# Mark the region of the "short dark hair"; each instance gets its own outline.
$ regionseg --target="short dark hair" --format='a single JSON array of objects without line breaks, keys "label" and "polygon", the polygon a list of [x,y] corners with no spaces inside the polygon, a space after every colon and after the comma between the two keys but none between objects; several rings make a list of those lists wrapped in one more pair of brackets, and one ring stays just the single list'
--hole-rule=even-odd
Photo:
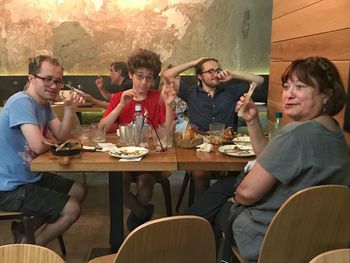
[{"label": "short dark hair", "polygon": [[200,73],[201,75],[203,71],[203,64],[209,61],[214,61],[218,63],[220,62],[217,59],[213,58],[206,58],[202,60],[195,66],[195,73],[197,77]]},{"label": "short dark hair", "polygon": [[28,74],[36,74],[40,73],[42,63],[46,61],[55,66],[61,67],[61,68],[63,72],[63,68],[60,64],[57,59],[47,55],[40,55],[33,57],[29,58],[28,63]]},{"label": "short dark hair", "polygon": [[126,63],[122,61],[118,61],[111,63],[110,67],[113,67],[114,71],[118,71],[119,70],[121,71],[121,75],[124,77],[128,77],[128,68]]},{"label": "short dark hair", "polygon": [[160,72],[162,64],[160,60],[160,55],[152,51],[145,49],[138,49],[132,53],[128,59],[128,67],[130,72],[134,74],[138,68],[146,68],[153,71],[154,78],[156,78]]},{"label": "short dark hair", "polygon": [[285,71],[282,76],[282,84],[286,83],[294,75],[301,81],[310,86],[318,89],[322,93],[328,95],[328,101],[325,107],[324,112],[332,116],[333,116],[340,112],[344,106],[346,99],[346,95],[344,87],[338,71],[334,64],[329,60],[327,58],[314,56],[316,57],[308,57],[304,59],[298,59],[294,61],[289,65]]}]

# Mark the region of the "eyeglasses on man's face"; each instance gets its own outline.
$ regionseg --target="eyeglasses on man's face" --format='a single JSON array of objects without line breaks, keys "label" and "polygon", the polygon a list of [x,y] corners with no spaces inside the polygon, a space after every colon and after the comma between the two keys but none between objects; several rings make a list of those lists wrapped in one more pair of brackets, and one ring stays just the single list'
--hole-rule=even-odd
[{"label": "eyeglasses on man's face", "polygon": [[50,86],[50,87],[54,84],[57,86],[55,87],[62,88],[64,86],[64,82],[65,81],[61,80],[54,79],[50,77],[42,77],[38,75],[34,74],[32,74],[33,76],[42,80],[45,86]]},{"label": "eyeglasses on man's face", "polygon": [[151,82],[155,79],[154,78],[153,76],[145,76],[141,73],[139,72],[134,73],[135,77],[136,75],[137,80],[141,81],[145,79],[146,82]]},{"label": "eyeglasses on man's face", "polygon": [[211,75],[217,74],[223,71],[223,69],[219,67],[220,68],[214,69],[213,68],[206,71],[203,71],[202,74],[207,73],[209,73]]}]

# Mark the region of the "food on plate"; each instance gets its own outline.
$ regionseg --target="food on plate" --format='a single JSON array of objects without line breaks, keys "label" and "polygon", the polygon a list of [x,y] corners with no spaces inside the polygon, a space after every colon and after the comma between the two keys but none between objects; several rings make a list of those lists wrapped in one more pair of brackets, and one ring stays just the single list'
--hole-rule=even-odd
[{"label": "food on plate", "polygon": [[183,131],[182,135],[182,139],[192,139],[196,136],[197,132],[196,131],[192,126],[188,125],[187,125],[186,129]]},{"label": "food on plate", "polygon": [[232,127],[229,127],[225,129],[224,132],[223,139],[228,141],[233,139],[234,135],[234,132]]},{"label": "food on plate", "polygon": [[63,143],[51,146],[50,150],[54,155],[65,156],[70,156],[75,155],[80,153],[82,149],[82,145],[80,142],[74,141],[68,141]]},{"label": "food on plate", "polygon": [[140,150],[127,151],[129,150],[119,150],[115,152],[119,155],[133,156],[137,156],[142,154],[144,152]]},{"label": "food on plate", "polygon": [[233,145],[235,146],[229,148],[225,148],[224,151],[226,153],[232,153],[245,152],[249,152],[252,150],[250,149],[245,149],[240,147],[236,145]]}]

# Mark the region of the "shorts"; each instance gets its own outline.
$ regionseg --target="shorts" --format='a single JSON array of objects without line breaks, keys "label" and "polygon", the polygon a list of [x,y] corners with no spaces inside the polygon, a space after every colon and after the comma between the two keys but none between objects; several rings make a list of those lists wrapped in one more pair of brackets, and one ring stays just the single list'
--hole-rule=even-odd
[{"label": "shorts", "polygon": [[43,173],[42,177],[38,182],[22,185],[11,191],[0,191],[0,209],[7,211],[19,211],[32,216],[42,217],[48,222],[52,222],[57,219],[70,197],[68,194],[75,181],[50,173]]}]

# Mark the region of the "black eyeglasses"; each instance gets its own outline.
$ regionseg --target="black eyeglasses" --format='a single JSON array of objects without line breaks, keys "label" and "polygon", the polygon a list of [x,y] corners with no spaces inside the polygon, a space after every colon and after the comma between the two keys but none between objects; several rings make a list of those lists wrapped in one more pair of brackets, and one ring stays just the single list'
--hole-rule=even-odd
[{"label": "black eyeglasses", "polygon": [[59,80],[48,77],[42,77],[35,74],[32,74],[33,76],[42,80],[44,84],[44,85],[48,86],[52,86],[54,84],[58,87],[60,88],[64,86],[64,82],[63,80]]},{"label": "black eyeglasses", "polygon": [[210,69],[206,71],[203,71],[202,74],[205,73],[209,73],[210,75],[214,75],[216,72],[217,74],[223,71],[223,69],[222,68],[218,68],[216,69]]},{"label": "black eyeglasses", "polygon": [[152,82],[154,79],[154,77],[149,76],[145,76],[141,73],[137,72],[133,74],[135,75],[137,79],[141,81],[145,79],[147,83],[148,82]]}]

